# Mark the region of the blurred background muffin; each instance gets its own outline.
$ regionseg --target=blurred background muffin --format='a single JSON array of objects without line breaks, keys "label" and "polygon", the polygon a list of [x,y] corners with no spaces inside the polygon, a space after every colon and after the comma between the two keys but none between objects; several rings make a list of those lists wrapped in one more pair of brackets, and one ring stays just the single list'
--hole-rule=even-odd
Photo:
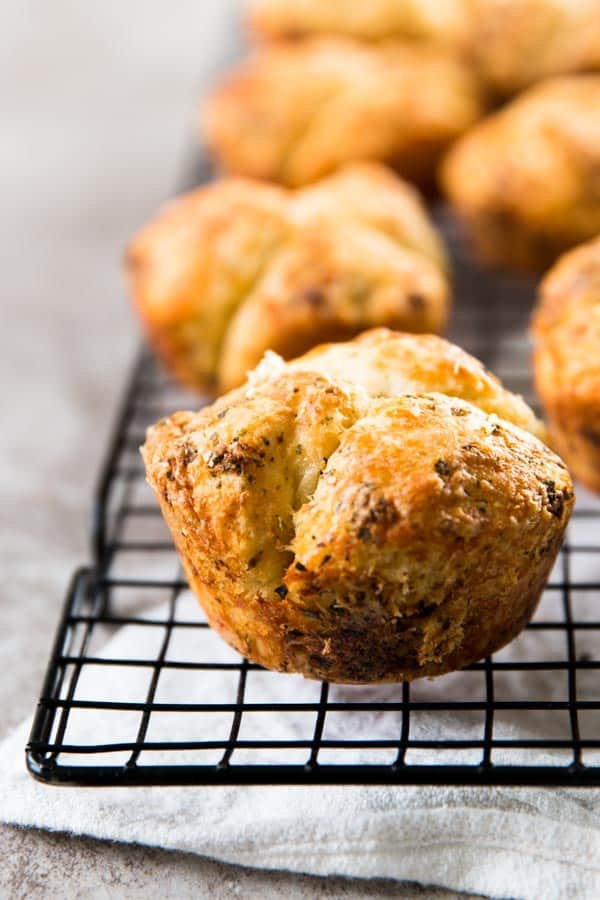
[{"label": "blurred background muffin", "polygon": [[355,163],[312,187],[293,192],[261,182],[233,177],[217,181],[176,200],[135,237],[129,248],[127,263],[133,297],[157,351],[185,384],[197,388],[228,389],[241,382],[269,348],[290,358],[324,340],[342,340],[374,325],[386,325],[416,332],[439,332],[447,320],[450,292],[444,248],[415,190],[381,165]]},{"label": "blurred background muffin", "polygon": [[600,70],[600,0],[463,0],[468,23],[467,53],[485,85],[495,96],[508,97],[544,78],[555,75]]},{"label": "blurred background muffin", "polygon": [[296,39],[319,35],[344,35],[368,41],[395,38],[435,42],[461,52],[470,62],[490,92],[499,97],[509,96],[543,78],[553,75],[598,69],[600,65],[600,0],[440,0],[304,0],[250,0],[248,15],[249,31],[260,39]]},{"label": "blurred background muffin", "polygon": [[422,182],[430,181],[441,152],[481,116],[483,108],[477,79],[466,65],[448,51],[415,43],[387,42],[378,46],[348,39],[323,37],[290,44],[267,46],[227,72],[203,107],[201,124],[202,136],[218,163],[228,172],[268,179],[290,186],[301,186],[324,176],[349,161],[368,159],[386,162],[404,176]]},{"label": "blurred background muffin", "polygon": [[600,232],[600,75],[581,75],[551,79],[529,89],[501,110],[474,127],[451,149],[442,166],[442,182],[448,197],[465,225],[474,246],[484,261],[495,264],[541,270],[551,263],[562,251]]},{"label": "blurred background muffin", "polygon": [[367,0],[275,0],[251,0],[248,4],[248,22],[251,33],[261,39],[293,39],[319,35],[343,35],[365,40],[377,40],[389,38],[434,39],[447,43],[457,44],[465,39],[468,22],[464,0]]},{"label": "blurred background muffin", "polygon": [[536,388],[542,400],[554,446],[563,457],[573,472],[586,486],[600,493],[600,236],[563,256],[541,283],[539,303],[533,319],[533,334],[535,342],[534,369]]}]

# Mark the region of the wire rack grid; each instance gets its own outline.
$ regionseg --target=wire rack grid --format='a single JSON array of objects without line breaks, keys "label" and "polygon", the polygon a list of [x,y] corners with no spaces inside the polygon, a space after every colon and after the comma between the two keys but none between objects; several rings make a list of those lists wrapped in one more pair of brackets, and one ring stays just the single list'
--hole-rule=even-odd
[{"label": "wire rack grid", "polygon": [[[138,450],[148,424],[178,408],[198,407],[198,398],[183,394],[143,348],[131,374],[98,488],[92,519],[93,564],[76,572],[67,596],[27,748],[27,767],[36,778],[54,784],[112,785],[274,783],[339,783],[600,785],[600,503],[582,491],[563,548],[534,619],[520,637],[493,657],[437,680],[395,685],[356,687],[322,684],[266,671],[238,656],[215,636],[191,596],[157,506],[146,484]],[[435,212],[452,250],[457,300],[450,337],[478,357],[532,403],[527,332],[534,291],[534,282],[480,270],[464,251],[444,208]],[[194,184],[205,175],[197,168],[189,180]]]}]

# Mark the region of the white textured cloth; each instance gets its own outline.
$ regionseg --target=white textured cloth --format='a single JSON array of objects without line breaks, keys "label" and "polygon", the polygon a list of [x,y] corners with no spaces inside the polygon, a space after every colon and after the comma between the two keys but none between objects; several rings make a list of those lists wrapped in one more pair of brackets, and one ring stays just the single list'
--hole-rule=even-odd
[{"label": "white textured cloth", "polygon": [[[249,866],[362,877],[390,877],[502,897],[532,898],[598,898],[600,894],[600,790],[385,786],[285,787],[79,788],[46,786],[35,782],[24,770],[24,751],[30,723],[24,723],[0,746],[0,818],[7,822],[188,851]],[[236,672],[163,669],[159,681],[155,702],[204,702],[234,696]],[[84,667],[75,696],[80,699],[144,700],[152,669],[95,665]],[[229,733],[231,713],[203,714],[152,713],[148,741],[221,739]],[[132,740],[139,724],[139,712],[74,710],[64,740],[71,744],[95,743],[99,735],[112,742]],[[328,713],[323,737],[398,737],[399,713]],[[319,685],[296,677],[253,670],[249,672],[246,701],[316,700]],[[306,738],[312,735],[315,714],[244,715],[240,737]],[[174,629],[166,659],[237,659],[236,655],[209,630]],[[426,738],[481,735],[481,713],[412,714],[411,735]],[[495,737],[565,734],[565,713],[527,712],[525,716],[510,712],[496,716]],[[115,658],[152,658],[162,638],[161,628],[123,626],[97,655]],[[500,653],[502,659],[565,659],[564,632],[529,631]],[[481,697],[482,673],[465,672],[413,685],[413,698]],[[536,671],[522,688],[529,699],[561,699],[567,689],[565,671]],[[332,687],[332,699],[398,698],[399,686],[357,688]],[[509,750],[496,762],[567,762],[568,756]],[[480,750],[464,750],[441,758],[428,750],[406,761],[476,762]],[[598,672],[580,672],[580,697],[598,697]],[[597,618],[597,595],[575,596],[578,615]],[[515,697],[519,682],[496,673],[496,698]],[[541,620],[557,617],[559,591],[547,593],[538,615]],[[582,736],[598,735],[598,712],[579,713]],[[591,579],[596,556],[587,555],[573,576],[577,580]],[[181,597],[180,619],[199,615],[190,594]],[[374,761],[373,751],[344,751],[343,761]],[[578,654],[598,652],[582,632],[578,636]],[[252,751],[235,751],[233,762],[252,761]],[[164,616],[165,608],[146,610],[147,617]],[[69,760],[87,765],[94,759],[83,755]],[[206,756],[206,762],[215,762],[221,750]],[[391,750],[376,760],[388,761],[395,753]],[[322,751],[328,762],[337,751]],[[151,759],[143,754],[138,763],[147,764]],[[585,759],[598,762],[598,753]],[[296,760],[307,759],[303,749]],[[114,755],[104,762],[119,762]]]}]

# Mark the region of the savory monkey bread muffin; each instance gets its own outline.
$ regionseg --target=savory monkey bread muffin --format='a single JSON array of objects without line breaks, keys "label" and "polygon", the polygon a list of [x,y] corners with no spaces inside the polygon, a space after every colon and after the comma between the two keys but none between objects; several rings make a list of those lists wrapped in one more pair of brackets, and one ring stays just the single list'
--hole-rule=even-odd
[{"label": "savory monkey bread muffin", "polygon": [[128,255],[128,270],[133,297],[156,349],[179,378],[190,387],[228,389],[241,382],[269,348],[286,357],[298,355],[321,341],[348,338],[371,326],[384,325],[416,332],[438,332],[444,328],[450,302],[444,249],[416,192],[383,166],[365,163],[352,165],[314,186],[295,192],[257,182],[233,178],[206,185],[172,203],[132,241]]},{"label": "savory monkey bread muffin", "polygon": [[370,45],[342,38],[316,38],[295,44],[270,45],[231,70],[204,105],[201,126],[202,136],[220,165],[228,172],[262,178],[297,187],[321,178],[348,162],[365,159],[386,162],[410,179],[429,182],[441,152],[482,114],[482,105],[477,80],[464,63],[442,49],[415,44],[392,43]]},{"label": "savory monkey bread muffin", "polygon": [[411,336],[377,328],[351,342],[323,346],[287,364],[271,353],[245,384],[199,412],[179,412],[151,427],[142,450],[148,477],[178,549],[189,581],[215,630],[242,654],[267,668],[349,683],[409,680],[458,669],[500,648],[522,629],[533,612],[555,558],[574,501],[567,467],[537,437],[542,428],[524,401],[509,392],[473,358],[435,336]]},{"label": "savory monkey bread muffin", "polygon": [[442,166],[442,179],[446,192],[481,256],[488,262],[542,270],[564,250],[600,233],[600,75],[582,75],[546,81],[531,89],[464,135],[449,152]]},{"label": "savory monkey bread muffin", "polygon": [[490,92],[498,96],[508,96],[548,76],[600,69],[600,0],[457,0],[321,0],[250,0],[248,18],[251,32],[260,39],[296,39],[319,35],[344,35],[363,40],[378,41],[393,38],[435,42],[461,52]]},{"label": "savory monkey bread muffin", "polygon": [[467,52],[477,72],[489,91],[500,97],[510,96],[545,78],[584,71],[596,71],[600,69],[600,0],[463,0],[463,6],[469,22],[466,43]]},{"label": "savory monkey bread muffin", "polygon": [[600,493],[600,237],[564,255],[544,279],[540,288],[540,299],[533,321],[535,382],[547,416],[553,444],[562,455],[572,471],[586,486]]}]

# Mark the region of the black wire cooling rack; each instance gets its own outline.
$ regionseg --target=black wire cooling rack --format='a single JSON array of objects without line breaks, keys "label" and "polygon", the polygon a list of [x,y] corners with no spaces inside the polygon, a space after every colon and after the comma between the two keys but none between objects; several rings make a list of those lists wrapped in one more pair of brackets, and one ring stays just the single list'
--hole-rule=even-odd
[{"label": "black wire cooling rack", "polygon": [[[600,504],[582,491],[561,554],[535,617],[520,637],[493,657],[437,680],[378,687],[334,686],[268,672],[239,657],[214,635],[190,594],[156,504],[145,482],[138,449],[147,425],[174,410],[199,404],[171,383],[145,348],[134,366],[99,483],[93,510],[93,564],[76,572],[64,606],[27,749],[27,765],[34,777],[53,784],[118,785],[273,783],[343,783],[600,785]],[[453,251],[457,300],[450,337],[479,357],[511,387],[532,402],[527,331],[534,290],[533,282],[479,270],[464,252],[443,209],[437,216]],[[198,169],[188,182],[202,177]]]}]

